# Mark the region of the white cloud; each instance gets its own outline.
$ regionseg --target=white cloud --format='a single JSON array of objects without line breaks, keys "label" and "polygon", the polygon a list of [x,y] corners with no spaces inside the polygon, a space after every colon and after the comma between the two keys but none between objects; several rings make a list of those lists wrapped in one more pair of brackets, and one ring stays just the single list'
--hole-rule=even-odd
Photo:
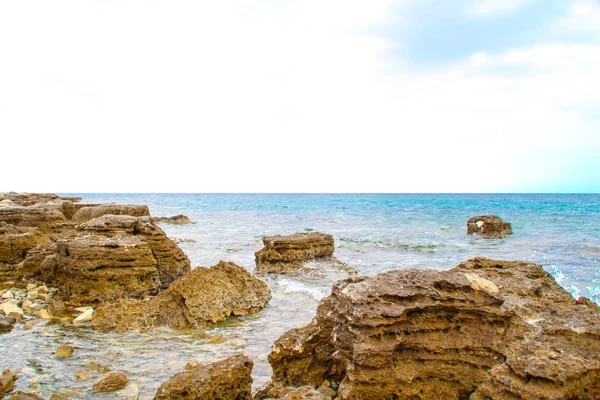
[{"label": "white cloud", "polygon": [[566,15],[559,20],[558,25],[563,28],[574,31],[589,32],[600,35],[600,4],[591,0],[578,0],[571,3]]},{"label": "white cloud", "polygon": [[482,52],[457,64],[431,69],[411,69],[408,60],[392,59],[391,53],[399,44],[373,31],[388,19],[390,2],[294,2],[269,4],[209,2],[122,2],[114,3],[74,1],[62,4],[41,2],[31,9],[18,2],[0,3],[0,53],[7,62],[0,63],[0,127],[4,170],[0,182],[0,190],[77,191],[170,191],[174,192],[231,191],[503,191],[534,183],[552,184],[564,178],[565,152],[600,151],[599,124],[589,109],[600,109],[600,81],[594,67],[600,64],[598,47],[560,44],[530,47],[495,54]]},{"label": "white cloud", "polygon": [[509,13],[532,1],[533,0],[473,0],[473,2],[467,9],[467,14],[474,16],[486,17],[500,14]]}]

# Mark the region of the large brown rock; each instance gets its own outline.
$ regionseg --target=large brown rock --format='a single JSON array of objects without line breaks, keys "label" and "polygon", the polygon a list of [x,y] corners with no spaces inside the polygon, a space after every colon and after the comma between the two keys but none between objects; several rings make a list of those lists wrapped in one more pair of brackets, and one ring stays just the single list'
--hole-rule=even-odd
[{"label": "large brown rock", "polygon": [[503,238],[513,233],[511,225],[509,222],[505,222],[497,216],[493,215],[482,215],[469,218],[467,222],[467,235],[477,234],[487,238]]},{"label": "large brown rock", "polygon": [[110,392],[118,390],[126,386],[129,381],[127,376],[124,372],[118,371],[111,371],[105,373],[100,376],[93,386],[93,392]]},{"label": "large brown rock", "polygon": [[263,237],[264,248],[255,253],[256,273],[292,273],[301,269],[307,261],[326,261],[333,260],[334,244],[334,239],[332,235],[315,232],[309,233],[297,233],[286,236],[279,235]]},{"label": "large brown rock", "polygon": [[271,296],[268,286],[243,268],[231,262],[222,262],[210,268],[198,267],[177,280],[167,289],[149,301],[123,300],[110,304],[104,304],[96,310],[92,322],[94,328],[104,331],[121,331],[134,330],[141,331],[154,326],[166,325],[176,329],[201,328],[224,320],[230,316],[242,316],[252,314],[262,310]]},{"label": "large brown rock", "polygon": [[122,298],[140,298],[157,292],[190,270],[189,258],[147,217],[106,215],[77,226],[77,230],[64,233],[57,236],[54,242],[43,244],[29,251],[27,258],[19,265],[19,274],[26,278],[36,278],[60,289],[63,298],[75,304],[90,304]]},{"label": "large brown rock", "polygon": [[51,225],[68,220],[61,211],[62,205],[54,203],[40,203],[26,206],[20,205],[10,200],[4,200],[0,202],[0,221],[16,226],[35,227],[39,228],[44,231],[50,229]]},{"label": "large brown rock", "polygon": [[0,281],[13,280],[16,276],[16,267],[25,257],[28,251],[40,244],[50,242],[49,236],[41,233],[38,228],[17,226],[1,223],[0,230]]},{"label": "large brown rock", "polygon": [[399,399],[598,399],[600,394],[600,314],[598,306],[585,299],[575,300],[540,266],[525,262],[492,260],[476,257],[448,271],[409,269],[386,272],[373,277],[354,277],[335,283],[330,296],[321,301],[315,319],[307,326],[289,331],[277,340],[269,357],[273,370],[273,383],[280,386],[317,386],[326,379],[338,386],[338,399],[392,398]]},{"label": "large brown rock", "polygon": [[194,366],[183,372],[174,375],[161,385],[153,399],[157,400],[252,400],[251,389],[252,379],[251,374],[253,363],[246,355],[239,354],[208,365],[200,364]]},{"label": "large brown rock", "polygon": [[79,208],[72,217],[73,221],[80,223],[88,221],[95,218],[98,218],[105,215],[114,215],[145,216],[150,216],[149,208],[145,205],[131,205],[109,204],[102,204],[98,205],[93,205],[86,207]]}]

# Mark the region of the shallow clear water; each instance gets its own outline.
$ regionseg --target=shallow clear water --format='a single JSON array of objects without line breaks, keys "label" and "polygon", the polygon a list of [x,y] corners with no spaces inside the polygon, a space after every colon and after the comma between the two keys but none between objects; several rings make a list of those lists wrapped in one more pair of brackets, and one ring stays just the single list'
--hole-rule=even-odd
[{"label": "shallow clear water", "polygon": [[[236,262],[252,271],[254,267],[254,252],[262,247],[261,236],[316,231],[333,234],[336,242],[336,256],[365,275],[373,275],[386,270],[410,267],[448,269],[462,261],[475,256],[503,259],[521,259],[539,263],[576,297],[582,295],[600,302],[600,195],[450,195],[244,194],[83,194],[85,203],[111,202],[149,205],[153,216],[168,216],[183,213],[196,222],[191,225],[160,225],[171,238],[194,239],[195,243],[179,243],[194,265],[211,266],[223,259]],[[304,276],[295,277],[283,276],[266,278],[274,296],[262,314],[246,318],[237,318],[205,332],[185,333],[164,329],[145,334],[101,334],[86,328],[74,328],[66,326],[40,327],[27,332],[19,328],[0,337],[0,369],[9,367],[26,375],[18,381],[19,387],[26,389],[29,383],[37,382],[43,394],[49,396],[56,388],[67,387],[81,392],[81,398],[94,397],[90,391],[93,381],[74,382],[73,371],[92,359],[124,372],[139,386],[141,398],[152,397],[159,385],[169,376],[182,370],[189,360],[211,361],[242,351],[254,360],[254,383],[259,386],[271,376],[267,355],[274,340],[288,329],[306,324],[313,316],[318,300],[328,294],[332,283],[346,276],[337,270],[329,270],[324,277]],[[472,215],[495,214],[512,223],[514,236],[504,239],[491,240],[466,235],[466,220]],[[51,356],[58,345],[67,342],[77,348],[73,358],[60,361]],[[94,395],[98,398],[119,398],[118,394]]]}]

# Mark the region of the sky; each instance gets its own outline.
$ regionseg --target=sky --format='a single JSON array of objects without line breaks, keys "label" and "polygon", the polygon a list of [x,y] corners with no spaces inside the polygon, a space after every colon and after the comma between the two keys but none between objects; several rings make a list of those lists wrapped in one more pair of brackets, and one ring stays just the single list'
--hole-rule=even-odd
[{"label": "sky", "polygon": [[0,191],[90,192],[600,192],[600,0],[233,0],[229,1],[87,0],[0,1]]}]

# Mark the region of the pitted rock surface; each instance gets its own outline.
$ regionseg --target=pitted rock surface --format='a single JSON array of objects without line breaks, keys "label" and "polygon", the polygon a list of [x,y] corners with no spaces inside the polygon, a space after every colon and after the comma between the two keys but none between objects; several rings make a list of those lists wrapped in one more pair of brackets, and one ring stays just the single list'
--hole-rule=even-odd
[{"label": "pitted rock surface", "polygon": [[315,232],[309,233],[297,233],[286,236],[279,235],[263,237],[264,248],[255,253],[256,273],[280,273],[284,274],[296,272],[303,267],[306,262],[311,261],[327,261],[334,260],[333,254],[334,250],[334,239],[332,235]]},{"label": "pitted rock surface", "polygon": [[513,233],[512,230],[511,224],[494,215],[481,215],[469,218],[467,222],[467,234],[469,235],[476,234],[488,238],[503,238]]},{"label": "pitted rock surface", "polygon": [[242,316],[260,312],[271,297],[270,290],[265,283],[251,274],[245,269],[231,262],[222,262],[210,268],[197,267],[176,281],[167,289],[148,301],[126,299],[110,304],[104,304],[96,310],[92,322],[93,327],[102,331],[124,331],[131,330],[142,331],[152,327],[164,325],[177,329],[202,328],[223,321],[230,316]]},{"label": "pitted rock surface", "polygon": [[387,272],[371,277],[353,277],[336,283],[330,296],[320,302],[315,319],[307,326],[289,331],[275,342],[269,360],[273,368],[273,383],[277,386],[317,386],[325,380],[339,384],[338,399],[392,398],[401,399],[475,399],[598,399],[600,395],[600,315],[596,305],[586,299],[574,300],[541,266],[521,261],[499,261],[477,258],[460,264],[450,271],[407,269]]}]

